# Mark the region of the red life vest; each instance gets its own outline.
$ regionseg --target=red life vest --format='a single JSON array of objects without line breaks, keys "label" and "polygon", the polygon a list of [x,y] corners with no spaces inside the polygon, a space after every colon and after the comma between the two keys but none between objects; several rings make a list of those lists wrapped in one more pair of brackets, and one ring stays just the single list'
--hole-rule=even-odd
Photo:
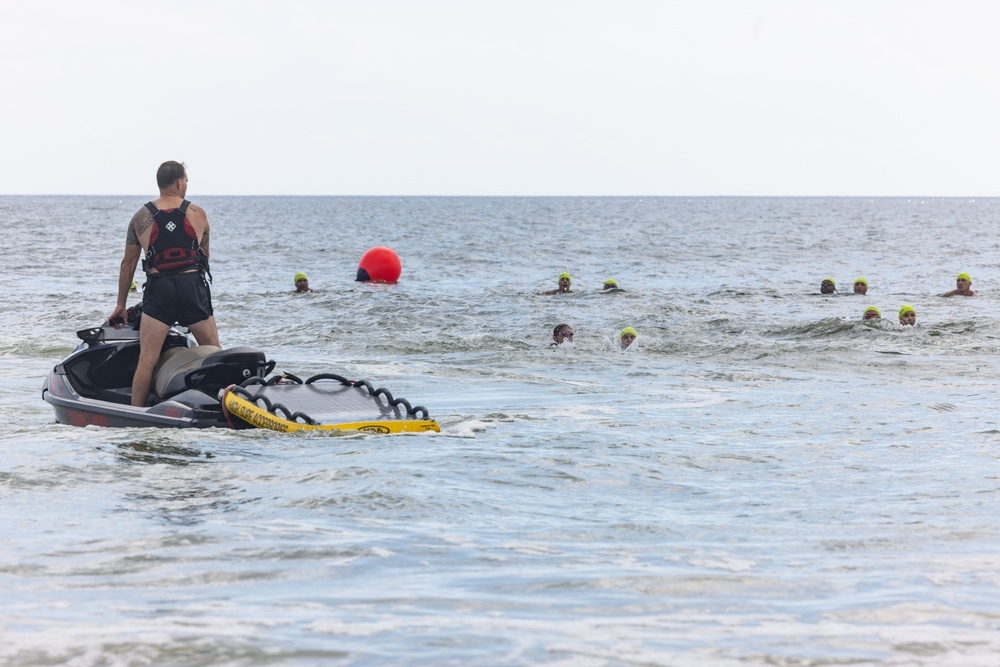
[{"label": "red life vest", "polygon": [[162,274],[175,273],[193,268],[202,268],[202,261],[199,256],[204,257],[199,248],[197,234],[193,227],[186,217],[186,212],[191,202],[184,199],[180,207],[174,209],[160,210],[150,201],[145,206],[152,213],[155,225],[151,228],[149,244],[143,263],[143,269],[148,273],[152,268]]}]

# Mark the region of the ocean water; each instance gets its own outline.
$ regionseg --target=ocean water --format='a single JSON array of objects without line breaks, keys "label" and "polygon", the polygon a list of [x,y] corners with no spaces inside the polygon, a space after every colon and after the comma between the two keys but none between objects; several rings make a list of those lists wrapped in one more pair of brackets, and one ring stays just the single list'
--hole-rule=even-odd
[{"label": "ocean water", "polygon": [[[258,346],[284,370],[303,376],[324,371],[365,378],[427,408],[443,432],[395,436],[286,434],[256,431],[76,428],[57,424],[40,391],[44,376],[77,345],[74,331],[94,325],[111,312],[126,223],[146,197],[1,197],[0,428],[0,665],[644,665],[992,665],[1000,661],[1000,442],[995,393],[1000,368],[999,199],[703,198],[366,198],[198,197],[212,224],[213,293],[222,344]],[[358,258],[375,244],[398,251],[404,271],[397,286],[354,283]],[[959,271],[971,272],[978,297],[943,298]],[[574,346],[550,347],[552,327],[565,321],[577,332]],[[574,293],[543,297],[563,270],[572,274]],[[895,321],[903,302],[915,305],[919,326],[904,330]],[[292,295],[292,275],[302,270],[317,293]],[[615,343],[625,325],[638,329],[637,342],[624,352]],[[846,293],[821,297],[818,283],[829,274]],[[859,321],[868,304],[882,309],[883,322]],[[857,276],[870,280],[868,296],[849,294]],[[599,293],[610,276],[624,291]]]}]

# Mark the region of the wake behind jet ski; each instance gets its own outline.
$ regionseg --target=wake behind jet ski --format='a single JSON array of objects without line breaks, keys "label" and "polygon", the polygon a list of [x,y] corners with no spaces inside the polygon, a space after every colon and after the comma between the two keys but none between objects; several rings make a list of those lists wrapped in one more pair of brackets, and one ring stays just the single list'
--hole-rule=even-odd
[{"label": "wake behind jet ski", "polygon": [[206,428],[263,428],[280,431],[315,430],[358,430],[385,433],[408,431],[440,431],[439,426],[422,406],[413,407],[404,399],[394,399],[387,389],[375,389],[366,381],[352,381],[335,374],[321,374],[303,381],[293,375],[281,374],[268,378],[275,365],[262,351],[249,347],[221,348],[192,345],[192,339],[174,327],[168,332],[154,375],[149,399],[144,407],[131,406],[131,383],[139,357],[139,334],[137,322],[119,329],[107,324],[76,332],[81,342],[74,352],[54,368],[42,386],[42,398],[54,407],[58,423],[82,426]]}]

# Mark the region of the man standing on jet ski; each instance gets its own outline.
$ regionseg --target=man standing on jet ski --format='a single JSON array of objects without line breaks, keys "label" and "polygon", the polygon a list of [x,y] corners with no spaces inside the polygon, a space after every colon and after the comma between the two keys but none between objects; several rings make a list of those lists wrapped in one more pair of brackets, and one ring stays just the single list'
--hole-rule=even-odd
[{"label": "man standing on jet ski", "polygon": [[199,344],[220,346],[208,281],[212,277],[208,267],[209,245],[209,225],[205,211],[185,199],[188,181],[184,164],[173,160],[162,163],[156,173],[160,197],[139,209],[129,222],[124,255],[121,262],[116,309],[107,320],[119,328],[127,315],[127,296],[140,255],[147,275],[140,326],[140,358],[133,378],[131,401],[133,406],[146,406],[153,372],[169,329],[176,322],[188,328]]}]

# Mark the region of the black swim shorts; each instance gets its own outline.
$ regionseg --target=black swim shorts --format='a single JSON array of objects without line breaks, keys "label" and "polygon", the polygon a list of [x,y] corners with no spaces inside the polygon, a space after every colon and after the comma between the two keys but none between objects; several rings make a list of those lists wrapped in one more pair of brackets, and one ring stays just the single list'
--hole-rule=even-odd
[{"label": "black swim shorts", "polygon": [[167,275],[150,274],[143,295],[143,316],[153,318],[170,326],[176,322],[186,327],[204,320],[214,314],[209,286],[203,275],[197,271]]}]

